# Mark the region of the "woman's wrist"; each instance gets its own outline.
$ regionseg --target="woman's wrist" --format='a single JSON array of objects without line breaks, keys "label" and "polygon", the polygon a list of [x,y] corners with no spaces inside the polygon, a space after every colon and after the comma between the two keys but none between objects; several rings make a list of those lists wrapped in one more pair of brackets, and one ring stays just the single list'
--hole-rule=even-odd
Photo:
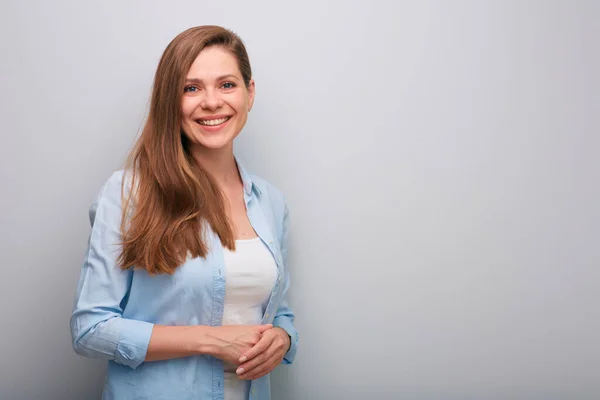
[{"label": "woman's wrist", "polygon": [[278,333],[279,333],[285,341],[286,339],[288,344],[286,352],[291,348],[291,337],[286,330],[280,327],[275,327],[272,329],[277,329]]},{"label": "woman's wrist", "polygon": [[219,346],[219,342],[216,336],[217,327],[198,325],[194,334],[194,347],[197,354],[202,355],[208,355],[219,358],[221,346]]}]

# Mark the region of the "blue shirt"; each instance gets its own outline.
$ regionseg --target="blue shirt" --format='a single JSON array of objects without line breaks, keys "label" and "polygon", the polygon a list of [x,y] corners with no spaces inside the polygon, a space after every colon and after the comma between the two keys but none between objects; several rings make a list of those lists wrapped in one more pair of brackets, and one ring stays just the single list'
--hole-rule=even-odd
[{"label": "blue shirt", "polygon": [[[144,362],[154,324],[167,325],[221,325],[224,306],[225,288],[223,248],[218,237],[208,229],[207,239],[211,250],[206,258],[190,258],[171,275],[150,275],[144,270],[136,269],[122,270],[115,263],[120,251],[121,185],[125,175],[122,170],[112,174],[90,208],[91,234],[79,281],[70,324],[74,350],[81,355],[108,360],[107,376],[102,399],[109,400],[174,400],[194,399],[207,400],[224,399],[224,369],[222,361],[212,356],[203,355],[160,361]],[[282,363],[288,364],[293,361],[297,348],[298,336],[293,324],[294,316],[285,299],[289,284],[289,275],[286,268],[288,219],[288,210],[283,194],[263,179],[249,174],[238,164],[243,183],[247,214],[254,229],[270,250],[277,264],[278,272],[269,300],[263,311],[262,324],[271,323],[286,330],[291,338],[291,345]],[[251,382],[250,400],[270,400],[269,374]]]}]

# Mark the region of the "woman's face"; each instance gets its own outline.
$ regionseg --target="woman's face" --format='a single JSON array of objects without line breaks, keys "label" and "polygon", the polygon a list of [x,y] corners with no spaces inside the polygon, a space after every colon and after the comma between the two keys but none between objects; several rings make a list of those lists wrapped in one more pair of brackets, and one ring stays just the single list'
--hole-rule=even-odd
[{"label": "woman's face", "polygon": [[218,46],[212,46],[203,50],[194,61],[186,77],[185,87],[181,102],[182,114],[182,128],[190,142],[192,150],[196,149],[201,151],[212,150],[233,150],[233,142],[246,123],[248,112],[252,106],[254,98],[254,80],[251,81],[249,87],[245,85],[236,59],[228,50]]}]

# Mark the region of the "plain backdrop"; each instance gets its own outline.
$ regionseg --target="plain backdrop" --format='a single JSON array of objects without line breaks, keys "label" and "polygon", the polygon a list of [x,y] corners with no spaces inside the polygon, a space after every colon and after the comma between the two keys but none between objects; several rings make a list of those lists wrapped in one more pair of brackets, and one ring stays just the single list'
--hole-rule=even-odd
[{"label": "plain backdrop", "polygon": [[257,84],[257,100],[235,149],[247,167],[285,191],[292,214],[290,300],[296,311],[301,343],[296,363],[274,372],[272,397],[277,400],[380,399],[442,400],[499,399],[592,400],[600,397],[600,42],[600,3],[596,1],[395,1],[120,1],[5,1],[0,2],[0,211],[1,318],[0,399],[98,399],[106,363],[82,358],[72,352],[68,322],[89,232],[88,207],[111,172],[120,167],[144,121],[155,67],[166,45],[178,33],[194,25],[219,24],[238,32],[247,44]]}]

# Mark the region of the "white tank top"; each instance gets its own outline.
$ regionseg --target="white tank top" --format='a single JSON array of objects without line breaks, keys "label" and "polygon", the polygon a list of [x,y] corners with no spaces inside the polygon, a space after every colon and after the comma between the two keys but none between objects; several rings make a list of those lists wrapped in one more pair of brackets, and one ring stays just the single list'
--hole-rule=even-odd
[{"label": "white tank top", "polygon": [[[224,256],[226,291],[225,295],[223,319],[223,325],[251,325],[260,324],[264,310],[266,306],[277,276],[277,267],[272,255],[259,237],[252,239],[236,241],[236,252],[223,248]],[[235,373],[236,366],[225,364],[224,400],[248,400],[249,381],[240,380]]]}]

